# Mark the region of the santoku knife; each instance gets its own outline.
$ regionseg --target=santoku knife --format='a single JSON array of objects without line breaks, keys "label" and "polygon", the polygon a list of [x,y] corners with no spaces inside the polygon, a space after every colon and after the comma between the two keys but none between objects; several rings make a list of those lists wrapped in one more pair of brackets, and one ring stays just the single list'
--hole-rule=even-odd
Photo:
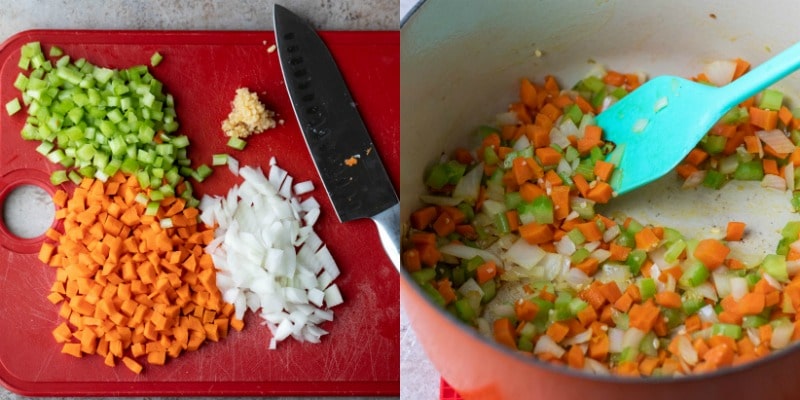
[{"label": "santoku knife", "polygon": [[399,203],[398,198],[345,82],[330,52],[315,30],[299,17],[277,3],[274,8],[274,23],[278,54],[285,82],[298,122],[319,174],[340,221],[345,222],[361,218],[371,218],[377,225],[379,236],[385,251],[395,266],[399,270]]}]

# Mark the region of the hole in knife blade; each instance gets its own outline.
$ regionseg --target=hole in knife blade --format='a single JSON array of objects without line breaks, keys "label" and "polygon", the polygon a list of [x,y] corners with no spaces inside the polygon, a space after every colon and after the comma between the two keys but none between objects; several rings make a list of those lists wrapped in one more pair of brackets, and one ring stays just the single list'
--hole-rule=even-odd
[{"label": "hole in knife blade", "polygon": [[310,86],[310,82],[308,81],[302,81],[304,82],[299,82],[297,85],[298,89],[303,90],[308,89]]},{"label": "hole in knife blade", "polygon": [[296,77],[302,77],[307,75],[307,71],[305,69],[302,69],[294,71],[293,75]]},{"label": "hole in knife blade", "polygon": [[299,57],[294,57],[290,59],[290,63],[291,65],[295,65],[302,64],[304,60],[303,59],[302,57],[298,56]]},{"label": "hole in knife blade", "polygon": [[284,39],[285,39],[289,40],[294,39],[294,34],[293,32],[289,32],[284,34]]},{"label": "hole in knife blade", "polygon": [[298,46],[292,45],[287,47],[287,51],[291,53],[292,52],[294,52],[298,50]]},{"label": "hole in knife blade", "polygon": [[302,97],[302,100],[306,102],[309,102],[314,100],[314,96],[313,92]]},{"label": "hole in knife blade", "polygon": [[306,112],[309,114],[316,114],[314,115],[320,114],[320,108],[317,106],[312,106],[308,108],[307,108]]}]

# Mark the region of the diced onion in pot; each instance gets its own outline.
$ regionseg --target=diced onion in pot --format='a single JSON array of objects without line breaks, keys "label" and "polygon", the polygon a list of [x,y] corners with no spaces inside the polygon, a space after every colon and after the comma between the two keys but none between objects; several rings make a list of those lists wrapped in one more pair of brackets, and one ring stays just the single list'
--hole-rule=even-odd
[{"label": "diced onion in pot", "polygon": [[690,174],[684,182],[682,186],[684,189],[693,188],[699,186],[704,180],[708,171],[703,170],[699,170]]},{"label": "diced onion in pot", "polygon": [[791,153],[794,151],[795,147],[794,143],[790,140],[782,130],[778,129],[774,129],[770,130],[762,130],[756,131],[757,137],[765,144],[771,147],[776,153]]},{"label": "diced onion in pot", "polygon": [[787,187],[786,182],[783,177],[771,174],[765,174],[761,182],[761,186],[764,187],[776,189],[781,191],[785,191]]},{"label": "diced onion in pot", "polygon": [[537,341],[533,351],[534,354],[549,353],[553,355],[557,358],[561,358],[566,351],[566,350],[561,347],[547,335],[542,335]]},{"label": "diced onion in pot", "polygon": [[774,323],[772,336],[770,342],[770,347],[774,349],[781,349],[785,347],[790,343],[792,336],[794,332],[794,324],[787,322],[780,322],[775,324]]},{"label": "diced onion in pot", "polygon": [[725,60],[718,60],[710,63],[705,66],[704,71],[709,80],[709,82],[716,86],[723,86],[731,82],[735,73],[736,65],[735,61]]}]

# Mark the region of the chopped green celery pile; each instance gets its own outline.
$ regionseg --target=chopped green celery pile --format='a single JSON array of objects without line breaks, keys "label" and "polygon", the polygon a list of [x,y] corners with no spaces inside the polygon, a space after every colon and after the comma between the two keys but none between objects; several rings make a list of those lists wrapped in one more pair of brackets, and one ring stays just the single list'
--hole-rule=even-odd
[{"label": "chopped green celery pile", "polygon": [[[118,172],[135,175],[141,186],[161,192],[154,198],[159,198],[179,192],[193,206],[199,204],[188,183],[183,190],[177,190],[177,185],[185,178],[205,179],[211,171],[206,165],[195,170],[190,168],[191,162],[187,156],[188,136],[177,135],[178,125],[173,96],[164,91],[163,84],[152,76],[144,64],[118,70],[96,66],[84,59],[73,60],[58,47],[52,46],[46,58],[39,41],[22,45],[19,66],[26,73],[20,73],[13,84],[19,90],[28,115],[20,136],[27,140],[36,140],[42,142],[37,150],[51,161],[62,166],[65,170],[53,172],[51,183],[80,182],[81,177],[97,178],[104,181]],[[11,115],[21,108],[16,98],[5,106]],[[151,65],[157,65],[161,57],[156,52],[151,59]]]}]

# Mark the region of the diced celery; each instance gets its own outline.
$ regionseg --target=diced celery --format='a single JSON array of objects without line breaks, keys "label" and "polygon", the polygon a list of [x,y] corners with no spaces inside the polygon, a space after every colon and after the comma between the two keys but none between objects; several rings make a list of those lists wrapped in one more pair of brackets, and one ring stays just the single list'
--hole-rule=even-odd
[{"label": "diced celery", "polygon": [[753,161],[740,163],[733,174],[733,178],[739,180],[760,180],[764,178],[763,163],[759,160],[755,160]]},{"label": "diced celery", "polygon": [[768,274],[777,280],[781,282],[788,282],[788,273],[786,259],[781,256],[773,254],[766,255],[761,265],[765,273]]},{"label": "diced celery", "polygon": [[22,107],[21,106],[18,98],[14,97],[11,101],[7,102],[5,106],[7,111],[8,115],[13,115],[20,111]]},{"label": "diced celery", "polygon": [[65,170],[55,170],[51,175],[50,180],[52,184],[56,186],[61,184],[69,180],[69,176],[68,178],[67,173]]},{"label": "diced celery", "polygon": [[49,56],[52,57],[59,57],[63,55],[63,53],[62,49],[56,46],[51,46],[49,53]]},{"label": "diced celery", "polygon": [[643,301],[648,299],[654,296],[657,292],[657,287],[654,278],[642,278],[638,283],[639,288],[641,296]]},{"label": "diced celery", "polygon": [[633,249],[629,254],[626,260],[626,264],[629,266],[631,274],[636,275],[638,274],[642,266],[647,259],[647,254],[644,250],[640,249]]},{"label": "diced celery", "polygon": [[783,93],[779,91],[772,89],[765,89],[761,94],[761,98],[758,105],[759,108],[763,109],[776,111],[780,109],[783,101]]},{"label": "diced celery", "polygon": [[738,325],[733,324],[721,323],[714,323],[711,328],[711,335],[713,336],[720,335],[727,336],[735,340],[741,339],[742,335],[742,327]]},{"label": "diced celery", "polygon": [[709,188],[714,189],[720,189],[727,181],[727,177],[723,174],[718,171],[714,170],[708,170],[705,177],[703,181],[703,185]]},{"label": "diced celery", "polygon": [[412,273],[412,277],[418,284],[422,285],[436,278],[436,272],[434,268],[424,268],[419,270]]},{"label": "diced celery", "polygon": [[158,52],[155,52],[151,57],[150,62],[151,66],[155,67],[163,60],[163,56]]},{"label": "diced celery", "polygon": [[707,280],[709,276],[709,271],[702,262],[696,261],[691,263],[689,267],[684,271],[679,280],[679,283],[684,286],[695,287],[701,284]]}]

